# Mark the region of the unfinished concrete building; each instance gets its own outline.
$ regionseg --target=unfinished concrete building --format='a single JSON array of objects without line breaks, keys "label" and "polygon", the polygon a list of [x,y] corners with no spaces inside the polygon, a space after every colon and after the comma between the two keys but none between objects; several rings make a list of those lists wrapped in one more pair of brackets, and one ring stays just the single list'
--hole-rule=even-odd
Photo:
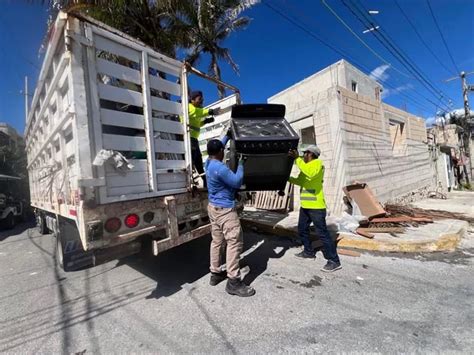
[{"label": "unfinished concrete building", "polygon": [[[426,128],[424,119],[381,102],[382,86],[346,61],[342,60],[269,98],[267,102],[285,104],[287,111],[287,119],[300,135],[302,145],[317,144],[322,150],[322,158],[325,163],[325,195],[331,213],[340,214],[345,209],[342,187],[355,181],[364,182],[368,184],[380,202],[400,200],[413,200],[425,195],[437,186],[432,159],[427,144]],[[294,204],[298,207],[299,191],[295,189]]]}]

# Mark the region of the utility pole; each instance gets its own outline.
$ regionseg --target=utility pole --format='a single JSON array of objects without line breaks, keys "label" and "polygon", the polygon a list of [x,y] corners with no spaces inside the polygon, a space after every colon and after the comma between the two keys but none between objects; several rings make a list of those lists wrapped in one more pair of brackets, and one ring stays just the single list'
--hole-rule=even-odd
[{"label": "utility pole", "polygon": [[[466,178],[466,182],[469,183],[469,175],[470,175],[472,181],[472,160],[474,157],[470,155],[471,132],[471,118],[469,105],[468,92],[470,91],[474,91],[474,87],[467,84],[466,80],[466,76],[474,72],[465,73],[467,72],[462,71],[459,76],[461,80],[461,85],[463,97],[464,107],[464,119],[460,120],[460,124],[463,130],[461,136],[462,140],[461,144],[464,151],[465,156],[469,157],[469,162],[464,162],[463,168]],[[459,77],[454,77],[444,81],[446,82],[457,79]],[[466,164],[469,163],[469,174]]]},{"label": "utility pole", "polygon": [[29,77],[25,76],[25,88],[24,92],[25,100],[25,123],[27,122],[28,118],[28,110],[29,106],[28,93],[28,78]]}]

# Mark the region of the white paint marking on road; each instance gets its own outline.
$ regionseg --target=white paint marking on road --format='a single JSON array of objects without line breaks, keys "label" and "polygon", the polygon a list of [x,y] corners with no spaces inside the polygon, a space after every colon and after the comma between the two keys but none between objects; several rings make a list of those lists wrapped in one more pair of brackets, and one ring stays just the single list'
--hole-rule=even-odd
[{"label": "white paint marking on road", "polygon": [[241,254],[241,258],[242,258],[250,254],[261,246],[264,242],[264,240],[261,240],[256,244],[243,253]]},{"label": "white paint marking on road", "polygon": [[278,254],[285,248],[281,247],[276,247],[275,249],[274,247],[274,251],[277,255]]}]

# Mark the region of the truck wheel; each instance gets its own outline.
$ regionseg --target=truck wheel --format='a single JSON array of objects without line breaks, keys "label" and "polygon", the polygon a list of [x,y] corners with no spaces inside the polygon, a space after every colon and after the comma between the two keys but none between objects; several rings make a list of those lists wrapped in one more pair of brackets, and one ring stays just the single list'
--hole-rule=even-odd
[{"label": "truck wheel", "polygon": [[9,213],[5,220],[5,228],[8,229],[13,229],[15,225],[15,219],[13,213]]},{"label": "truck wheel", "polygon": [[48,234],[48,227],[47,229],[45,218],[43,214],[41,213],[37,213],[36,216],[36,221],[38,232],[42,235]]}]

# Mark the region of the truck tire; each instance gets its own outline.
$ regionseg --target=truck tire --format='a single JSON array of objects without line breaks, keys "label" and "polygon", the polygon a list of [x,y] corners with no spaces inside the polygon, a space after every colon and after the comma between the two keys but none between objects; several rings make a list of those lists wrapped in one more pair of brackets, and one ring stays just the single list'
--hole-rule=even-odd
[{"label": "truck tire", "polygon": [[37,212],[36,217],[36,221],[38,232],[42,235],[48,234],[49,231],[46,225],[45,217],[43,213]]},{"label": "truck tire", "polygon": [[56,240],[56,250],[55,257],[57,266],[67,272],[79,270],[95,265],[95,259],[93,251],[85,251],[82,246],[78,231],[75,223],[67,222],[63,222],[58,223],[60,224],[58,230],[55,234]]}]

